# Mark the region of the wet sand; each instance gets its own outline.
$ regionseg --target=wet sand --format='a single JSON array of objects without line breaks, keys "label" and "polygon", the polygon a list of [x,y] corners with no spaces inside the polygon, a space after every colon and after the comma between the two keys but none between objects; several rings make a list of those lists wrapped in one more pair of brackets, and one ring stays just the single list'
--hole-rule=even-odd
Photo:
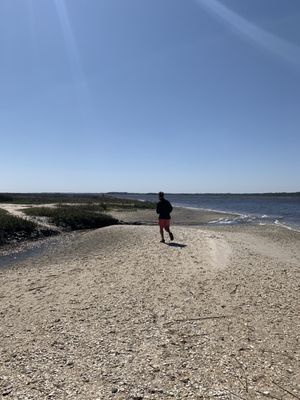
[{"label": "wet sand", "polygon": [[[0,366],[0,394],[13,399],[203,399],[291,399],[300,398],[300,356],[299,352],[300,312],[300,234],[275,226],[238,226],[232,227],[192,226],[196,216],[175,211],[173,221],[174,241],[161,244],[155,218],[147,212],[134,219],[150,224],[138,226],[122,225],[85,232],[48,253],[19,262],[12,267],[0,270],[0,335],[1,343]],[[134,215],[127,213],[122,219],[127,223]]]},{"label": "wet sand", "polygon": [[[191,226],[197,226],[207,224],[213,221],[217,221],[226,217],[231,218],[236,216],[235,214],[223,213],[219,212],[202,210],[189,208],[184,208],[176,207],[172,214],[172,218],[171,222],[176,225]],[[118,211],[110,211],[109,213],[116,218],[123,221],[131,223],[139,223],[144,224],[157,225],[158,218],[155,210],[150,209],[148,210],[140,210]]]}]

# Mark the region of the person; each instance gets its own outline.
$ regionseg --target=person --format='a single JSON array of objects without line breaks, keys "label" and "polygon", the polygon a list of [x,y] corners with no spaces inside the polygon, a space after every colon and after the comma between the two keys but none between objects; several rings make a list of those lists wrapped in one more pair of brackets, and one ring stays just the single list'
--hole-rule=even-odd
[{"label": "person", "polygon": [[159,195],[159,201],[157,204],[156,211],[158,215],[159,213],[159,225],[160,229],[161,241],[163,243],[165,242],[164,235],[164,230],[168,233],[171,241],[174,240],[174,236],[170,230],[170,222],[171,218],[170,213],[172,212],[173,208],[170,202],[164,198],[164,194],[163,192],[159,192],[158,197]]}]

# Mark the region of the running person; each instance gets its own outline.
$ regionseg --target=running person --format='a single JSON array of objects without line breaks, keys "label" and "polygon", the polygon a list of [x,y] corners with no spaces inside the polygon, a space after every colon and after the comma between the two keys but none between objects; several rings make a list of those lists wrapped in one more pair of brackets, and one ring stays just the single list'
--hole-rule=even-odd
[{"label": "running person", "polygon": [[161,241],[163,243],[165,242],[164,235],[164,230],[168,232],[171,241],[175,238],[170,230],[170,220],[171,218],[170,213],[172,212],[173,208],[170,202],[164,198],[164,194],[163,192],[159,192],[158,197],[159,195],[159,201],[157,204],[156,211],[158,215],[159,213],[159,225],[160,229]]}]

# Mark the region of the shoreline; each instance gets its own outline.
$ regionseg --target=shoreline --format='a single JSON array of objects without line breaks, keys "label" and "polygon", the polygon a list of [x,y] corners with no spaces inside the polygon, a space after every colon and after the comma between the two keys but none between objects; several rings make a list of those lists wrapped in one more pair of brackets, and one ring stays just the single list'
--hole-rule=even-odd
[{"label": "shoreline", "polygon": [[[175,208],[181,208],[189,210],[197,210],[203,212],[210,212],[223,215],[227,215],[229,217],[236,217],[234,216],[243,217],[252,217],[257,218],[260,220],[252,223],[254,225],[266,225],[277,226],[300,233],[300,227],[295,225],[288,225],[284,223],[282,223],[277,219],[280,217],[272,217],[275,219],[274,222],[269,221],[264,223],[259,221],[269,216],[264,215],[260,216],[254,214],[249,213],[251,214],[242,213],[231,211],[225,211],[213,209],[205,208],[201,208],[185,206],[175,206]],[[238,225],[242,224],[242,222],[237,222],[236,225]],[[217,225],[219,221],[213,221]],[[220,219],[220,225],[222,220],[223,219]],[[229,222],[229,224],[234,224],[231,222]],[[213,222],[209,222],[207,223],[211,223]]]},{"label": "shoreline", "polygon": [[[13,241],[0,246],[0,269],[13,267],[14,265],[31,258],[35,258],[54,249],[58,246],[63,247],[65,243],[76,239],[76,237],[87,232],[92,232],[92,230],[85,230],[61,232],[56,231],[55,235],[43,236],[33,239],[26,239],[19,242]],[[198,227],[210,229],[223,230],[227,228],[237,231],[240,227],[243,231],[251,227],[261,227],[283,229],[291,232],[300,233],[300,231],[281,224],[277,224],[241,223],[218,223],[217,218],[222,219],[225,215],[228,218],[233,218],[241,214],[233,214],[189,207],[174,207],[174,211],[172,217],[172,226]],[[145,209],[141,210],[128,210],[110,211],[109,214],[120,220],[120,224],[153,226],[157,226],[157,216],[154,209]]]},{"label": "shoreline", "polygon": [[[68,241],[73,237],[89,231],[93,231],[93,229],[89,230],[69,231],[65,232],[56,230],[54,234],[48,237],[42,236],[39,238],[22,240],[17,242],[13,236],[11,241],[0,246],[0,268],[4,268],[7,266],[12,266],[22,260],[26,260],[32,256],[35,257],[51,249],[52,243],[56,243],[62,245],[65,239]],[[136,225],[157,225],[157,217],[154,209],[139,209],[137,210],[110,211],[107,213],[120,220],[121,226],[122,223]],[[201,210],[195,210],[187,212],[185,208],[176,208],[177,217],[173,220],[176,224],[183,225],[191,225],[197,226],[205,224],[223,214]],[[49,227],[49,232],[52,232],[52,227]],[[231,214],[226,214],[229,216],[234,216]]]},{"label": "shoreline", "polygon": [[[238,214],[219,212],[208,210],[195,208],[181,207],[174,207],[173,211],[171,215],[171,221],[172,225],[189,226],[201,226],[213,221],[218,218],[223,218],[226,214],[228,218],[237,216]],[[154,209],[147,209],[145,210],[126,210],[114,211],[110,212],[111,215],[118,219],[127,223],[133,223],[150,224],[157,225],[158,221],[158,216]]]},{"label": "shoreline", "polygon": [[[299,193],[295,193],[295,196],[282,196],[277,193],[267,194],[232,194],[228,193],[214,194],[182,194],[170,193],[168,198],[174,206],[180,206],[192,208],[201,207],[201,209],[227,213],[231,214],[240,215],[241,219],[250,220],[254,220],[257,222],[277,223],[276,220],[289,228],[300,231],[300,213],[299,202],[300,200]],[[155,200],[155,194],[140,194],[144,200]],[[138,194],[132,194],[132,198],[137,198]],[[129,193],[124,197],[129,198]]]},{"label": "shoreline", "polygon": [[[223,211],[218,211],[210,209],[206,209],[193,207],[181,207],[175,206],[172,214],[171,223],[173,225],[188,226],[213,226],[217,227],[228,226],[232,226],[236,227],[243,226],[265,226],[280,227],[300,234],[300,230],[295,227],[289,226],[279,222],[267,222],[255,221],[251,222],[231,221],[222,223],[222,221],[225,217],[233,219],[236,217],[250,216],[250,214],[234,213]],[[157,215],[155,214],[155,210],[138,210],[132,211],[122,211],[112,212],[111,214],[117,218],[124,219],[124,222],[132,223],[149,224],[157,225]]]}]

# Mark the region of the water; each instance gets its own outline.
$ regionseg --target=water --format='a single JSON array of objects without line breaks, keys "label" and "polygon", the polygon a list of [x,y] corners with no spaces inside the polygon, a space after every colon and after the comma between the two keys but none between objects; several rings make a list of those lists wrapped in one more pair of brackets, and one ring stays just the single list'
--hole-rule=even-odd
[{"label": "water", "polygon": [[6,249],[5,251],[5,247],[1,248],[0,257],[0,270],[2,268],[9,267],[32,258],[37,258],[45,254],[53,254],[56,252],[62,251],[65,247],[67,245],[77,238],[77,236],[82,232],[76,231],[72,232],[63,233],[59,235],[42,239],[35,241],[27,241],[20,243],[15,243],[12,245],[7,245]]},{"label": "water", "polygon": [[[166,194],[165,197],[175,206],[217,211],[238,214],[232,218],[225,216],[212,223],[217,224],[276,224],[284,226],[290,229],[300,230],[300,193],[296,194],[286,194],[282,195],[274,194],[245,194],[241,195],[235,194]],[[157,194],[117,194],[118,197],[130,198],[158,202]]]}]

